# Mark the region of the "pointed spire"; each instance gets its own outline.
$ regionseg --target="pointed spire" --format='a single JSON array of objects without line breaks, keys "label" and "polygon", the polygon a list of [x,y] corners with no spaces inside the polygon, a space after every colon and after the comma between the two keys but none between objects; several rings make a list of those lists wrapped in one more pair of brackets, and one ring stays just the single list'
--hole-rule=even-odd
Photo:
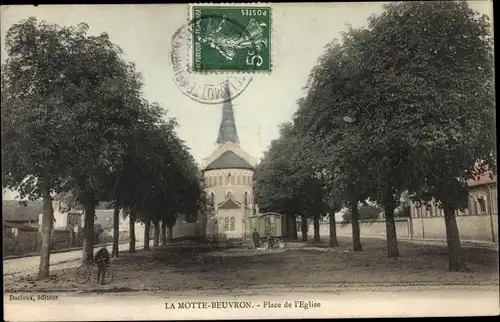
[{"label": "pointed spire", "polygon": [[228,100],[224,102],[223,107],[221,124],[220,125],[219,133],[217,141],[217,144],[223,144],[229,141],[234,143],[239,144],[239,141],[234,117],[232,101],[231,101],[230,97],[229,81],[226,81],[226,93]]}]

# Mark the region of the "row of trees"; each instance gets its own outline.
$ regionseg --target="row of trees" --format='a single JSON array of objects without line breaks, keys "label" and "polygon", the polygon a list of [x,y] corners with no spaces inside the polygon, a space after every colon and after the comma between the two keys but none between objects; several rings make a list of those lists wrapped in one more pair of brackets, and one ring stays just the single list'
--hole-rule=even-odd
[{"label": "row of trees", "polygon": [[[96,205],[103,200],[111,201],[114,208],[114,235],[113,254],[118,257],[118,227],[120,210],[124,209],[130,220],[131,239],[130,246],[132,252],[135,248],[134,223],[139,220],[145,223],[148,231],[152,222],[155,229],[155,244],[157,244],[161,221],[163,236],[166,229],[171,230],[176,220],[176,214],[198,212],[202,203],[202,194],[197,166],[188,149],[175,133],[176,119],[164,117],[166,112],[159,105],[145,100],[142,92],[143,82],[134,65],[122,58],[122,50],[111,42],[107,34],[91,36],[85,23],[74,27],[62,27],[30,18],[10,27],[4,39],[8,56],[2,67],[1,79],[2,137],[2,178],[4,187],[17,190],[22,198],[43,199],[42,244],[39,272],[39,279],[48,278],[53,212],[52,202],[54,198],[63,199],[74,206],[79,205],[84,209],[84,227],[83,262],[93,257],[94,237],[94,221]],[[145,248],[149,248],[149,232],[146,232]]]},{"label": "row of trees", "polygon": [[[450,271],[465,268],[461,255],[459,234],[455,216],[456,210],[466,207],[468,190],[466,182],[487,170],[496,170],[494,73],[491,28],[487,18],[471,10],[465,2],[448,1],[444,2],[405,2],[387,4],[382,15],[370,17],[368,27],[357,29],[349,28],[340,41],[331,42],[310,74],[305,96],[298,101],[299,108],[292,121],[282,126],[279,139],[273,141],[257,171],[257,189],[261,207],[294,215],[318,217],[318,213],[333,213],[347,206],[351,215],[354,251],[362,250],[359,227],[359,204],[368,199],[383,207],[386,223],[388,256],[399,256],[394,220],[395,212],[400,206],[402,193],[408,194],[417,205],[424,205],[433,199],[443,208],[448,244]],[[336,245],[336,238],[331,228],[331,244]],[[330,216],[331,222],[335,228],[334,216]]]}]

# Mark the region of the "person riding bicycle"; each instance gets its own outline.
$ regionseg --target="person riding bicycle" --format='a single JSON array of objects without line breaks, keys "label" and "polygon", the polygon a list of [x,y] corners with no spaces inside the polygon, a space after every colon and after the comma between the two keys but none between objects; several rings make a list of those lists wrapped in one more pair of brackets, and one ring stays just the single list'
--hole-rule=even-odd
[{"label": "person riding bicycle", "polygon": [[106,247],[104,246],[95,254],[94,259],[95,263],[96,263],[98,268],[97,273],[97,281],[101,280],[101,285],[104,285],[104,280],[106,271],[105,267],[110,264],[109,263],[110,259],[110,255]]}]

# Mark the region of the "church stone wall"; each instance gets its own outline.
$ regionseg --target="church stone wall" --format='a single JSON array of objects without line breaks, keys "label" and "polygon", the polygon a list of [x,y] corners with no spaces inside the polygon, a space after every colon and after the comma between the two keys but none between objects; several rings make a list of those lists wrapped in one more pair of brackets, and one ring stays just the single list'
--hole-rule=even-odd
[{"label": "church stone wall", "polygon": [[253,205],[253,191],[252,187],[253,175],[253,171],[241,169],[224,169],[222,170],[214,170],[206,171],[204,175],[205,179],[205,190],[207,194],[207,198],[210,198],[211,193],[214,193],[214,205],[218,204],[227,198],[227,193],[231,192],[232,199],[241,203],[244,204],[245,192],[247,192],[247,201],[248,205]]},{"label": "church stone wall", "polygon": [[[217,222],[214,227],[210,227],[211,225],[207,225],[207,234],[215,234],[222,238],[244,238],[246,231],[246,213],[251,213],[251,209],[253,204],[253,191],[252,187],[253,175],[253,171],[244,169],[219,169],[204,172],[205,184],[205,190],[210,203],[211,193],[214,193],[214,204],[216,208],[216,214]],[[217,206],[228,197],[230,191],[232,199],[242,204],[242,209],[218,209]],[[224,223],[225,218],[234,218],[234,228],[225,229]],[[247,206],[245,209],[245,191],[247,194]]]},{"label": "church stone wall", "polygon": [[[244,237],[245,228],[245,224],[243,216],[243,209],[220,209],[218,212],[218,233],[219,237],[224,238],[230,239],[234,238],[238,239]],[[225,228],[225,218],[234,218],[234,225],[233,227],[229,221],[229,227]]]}]

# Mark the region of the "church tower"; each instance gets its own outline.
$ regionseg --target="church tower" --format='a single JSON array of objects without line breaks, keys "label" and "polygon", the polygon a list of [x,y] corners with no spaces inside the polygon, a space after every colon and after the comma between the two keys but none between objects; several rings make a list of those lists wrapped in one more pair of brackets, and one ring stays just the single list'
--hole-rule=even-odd
[{"label": "church tower", "polygon": [[217,147],[211,155],[204,160],[202,167],[207,203],[210,210],[210,214],[207,220],[206,231],[207,236],[213,236],[219,238],[243,238],[250,233],[250,223],[248,219],[253,214],[253,175],[255,170],[256,160],[249,155],[241,148],[236,125],[233,106],[230,96],[230,88],[226,82],[226,92],[229,99],[222,105],[222,116],[216,141]]},{"label": "church tower", "polygon": [[[217,144],[221,145],[227,142],[232,142],[239,145],[239,140],[236,127],[234,116],[233,107],[231,99],[228,99],[223,105],[222,114],[222,118],[221,123],[219,128],[219,132],[217,140]],[[228,86],[226,86],[226,94],[230,98],[230,90]]]}]

